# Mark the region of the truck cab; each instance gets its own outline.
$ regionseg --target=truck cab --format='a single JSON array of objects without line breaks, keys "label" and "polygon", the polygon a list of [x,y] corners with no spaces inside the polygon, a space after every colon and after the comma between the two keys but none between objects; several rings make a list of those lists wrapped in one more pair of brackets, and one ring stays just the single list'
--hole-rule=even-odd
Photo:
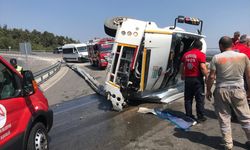
[{"label": "truck cab", "polygon": [[88,57],[90,62],[92,66],[98,67],[100,69],[105,69],[107,67],[108,63],[108,59],[113,47],[114,39],[112,38],[101,38],[103,39],[99,39],[94,42],[89,42],[91,43],[87,46],[88,52]]},{"label": "truck cab", "polygon": [[53,111],[49,108],[47,99],[40,90],[34,79],[33,75],[31,71],[25,71],[21,74],[14,69],[5,59],[0,56],[0,150],[32,150],[36,149],[43,150],[47,150],[49,147],[48,133],[52,126],[53,122]]},{"label": "truck cab", "polygon": [[[177,99],[183,96],[184,82],[179,78],[181,77],[180,72],[181,59],[184,53],[191,50],[193,42],[196,40],[200,40],[203,44],[202,52],[205,53],[207,48],[205,40],[204,41],[205,36],[201,34],[203,22],[200,19],[180,16],[174,20],[174,25],[163,28],[158,27],[155,22],[144,21],[123,17],[118,17],[109,19],[105,22],[104,27],[106,34],[115,37],[115,40],[111,56],[112,61],[108,65],[107,69],[108,73],[105,84],[105,88],[107,92],[107,99],[111,101],[115,110],[121,111],[128,101],[139,100],[168,103]],[[198,33],[188,32],[183,29],[176,26],[177,23],[183,23],[200,26]]]}]

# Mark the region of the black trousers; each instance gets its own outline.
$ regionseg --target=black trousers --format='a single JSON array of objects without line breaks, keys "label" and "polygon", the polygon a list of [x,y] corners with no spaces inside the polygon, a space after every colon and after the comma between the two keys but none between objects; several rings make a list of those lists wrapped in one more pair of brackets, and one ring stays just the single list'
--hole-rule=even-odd
[{"label": "black trousers", "polygon": [[204,115],[204,101],[205,97],[204,90],[204,82],[203,77],[185,77],[185,88],[184,95],[185,107],[186,115],[189,116],[193,116],[192,112],[192,108],[193,98],[195,98],[196,102],[196,108],[197,116],[198,118],[202,118]]}]

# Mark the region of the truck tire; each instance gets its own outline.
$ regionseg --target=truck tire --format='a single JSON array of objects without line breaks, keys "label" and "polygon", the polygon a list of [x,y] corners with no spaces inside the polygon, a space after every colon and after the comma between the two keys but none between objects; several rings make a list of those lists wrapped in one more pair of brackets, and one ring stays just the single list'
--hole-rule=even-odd
[{"label": "truck tire", "polygon": [[91,66],[94,66],[93,62],[90,58],[89,60]]},{"label": "truck tire", "polygon": [[49,146],[48,137],[47,129],[45,127],[43,123],[38,122],[38,123],[35,124],[32,128],[29,135],[27,146],[27,150],[49,150]]},{"label": "truck tire", "polygon": [[119,24],[121,24],[124,20],[128,18],[129,17],[113,17],[115,18],[107,19],[105,20],[104,25],[104,29],[106,34],[112,37],[115,37],[116,36],[116,32]]},{"label": "truck tire", "polygon": [[97,67],[101,70],[102,68],[100,61],[98,59],[97,63]]}]

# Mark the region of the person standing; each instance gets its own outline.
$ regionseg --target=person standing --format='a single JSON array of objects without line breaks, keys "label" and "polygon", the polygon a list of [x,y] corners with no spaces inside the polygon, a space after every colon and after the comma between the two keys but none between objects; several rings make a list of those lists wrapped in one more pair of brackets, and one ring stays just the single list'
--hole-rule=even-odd
[{"label": "person standing", "polygon": [[[204,91],[204,81],[203,77],[205,76],[205,80],[207,78],[207,74],[208,72],[206,66],[206,56],[205,54],[201,52],[202,48],[202,43],[200,40],[196,40],[193,45],[193,48],[189,51],[184,54],[181,60],[182,62],[182,68],[181,66],[182,74],[182,79],[185,80],[185,87],[184,96],[185,106],[186,116],[187,116],[197,121],[198,123],[206,121],[206,119],[204,109],[204,100],[205,96]],[[193,99],[195,96],[196,103],[196,107],[197,119],[195,117],[192,112],[192,107]]]},{"label": "person standing", "polygon": [[247,55],[250,60],[250,48],[248,47],[248,43],[250,39],[248,38],[246,34],[243,34],[240,38],[239,43],[233,46],[233,49],[240,52],[241,53],[243,53]]},{"label": "person standing", "polygon": [[249,89],[246,97],[246,92],[244,88],[244,82],[243,77],[244,71],[246,74],[248,85],[250,85],[250,64],[248,58],[245,54],[236,52],[231,49],[233,44],[231,38],[227,36],[223,36],[219,41],[219,46],[222,53],[215,55],[212,59],[210,66],[210,73],[208,77],[207,84],[207,92],[206,97],[211,101],[212,94],[211,89],[216,77],[216,86],[214,92],[214,101],[215,113],[217,114],[221,132],[225,145],[225,149],[233,149],[233,144],[231,126],[231,107],[236,114],[237,118],[241,124],[244,131],[245,131],[248,141],[246,144],[249,148],[250,144],[250,114],[249,107],[247,101],[247,96],[250,96]]},{"label": "person standing", "polygon": [[250,49],[250,36],[247,36],[247,45]]},{"label": "person standing", "polygon": [[21,66],[17,65],[17,60],[15,58],[11,58],[10,60],[10,64],[21,74],[23,72],[23,68]]},{"label": "person standing", "polygon": [[[250,60],[250,47],[249,49],[248,44],[250,41],[249,37],[245,34],[243,34],[240,38],[239,43],[233,47],[233,49],[240,52],[240,53],[244,53]],[[247,91],[247,89],[248,85],[247,87],[246,77],[244,75],[244,82],[245,80],[244,84],[245,84],[244,86]]]},{"label": "person standing", "polygon": [[238,31],[234,32],[234,35],[232,39],[233,45],[234,46],[238,44],[239,43],[240,33],[241,32]]}]

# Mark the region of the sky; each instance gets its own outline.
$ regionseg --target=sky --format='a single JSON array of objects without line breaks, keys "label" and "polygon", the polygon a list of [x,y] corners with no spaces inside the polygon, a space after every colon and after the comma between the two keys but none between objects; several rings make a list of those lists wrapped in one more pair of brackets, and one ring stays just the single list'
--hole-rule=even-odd
[{"label": "sky", "polygon": [[[107,37],[104,31],[104,22],[107,18],[111,18],[117,16],[124,16],[145,21],[154,21],[160,28],[173,25],[175,18],[180,15],[199,18],[199,19],[203,20],[203,33],[206,37],[208,48],[214,48],[218,47],[218,41],[220,37],[225,35],[232,36],[235,31],[240,31],[241,33],[250,35],[250,0],[179,0],[0,0],[0,26],[6,25],[10,28],[19,28],[31,30],[35,29],[41,32],[47,31],[58,35],[67,36],[80,41],[85,42],[96,37]],[[197,25],[194,28],[189,25],[182,25],[181,27],[185,29],[197,29]]]}]

